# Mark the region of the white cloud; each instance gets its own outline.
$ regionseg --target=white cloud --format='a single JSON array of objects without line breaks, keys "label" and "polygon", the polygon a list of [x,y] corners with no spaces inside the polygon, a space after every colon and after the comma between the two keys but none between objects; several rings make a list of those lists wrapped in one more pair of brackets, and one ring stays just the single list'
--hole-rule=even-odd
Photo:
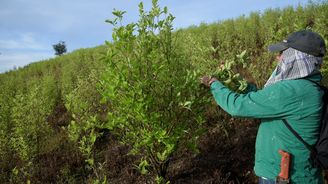
[{"label": "white cloud", "polygon": [[49,59],[49,58],[53,57],[53,53],[47,52],[22,52],[20,53],[16,52],[14,53],[1,53],[0,56],[0,73],[13,69],[15,67],[22,67],[32,62]]},{"label": "white cloud", "polygon": [[22,49],[39,50],[47,50],[48,48],[42,44],[35,40],[35,37],[33,33],[22,33],[17,40],[11,39],[4,40],[0,40],[0,49]]}]

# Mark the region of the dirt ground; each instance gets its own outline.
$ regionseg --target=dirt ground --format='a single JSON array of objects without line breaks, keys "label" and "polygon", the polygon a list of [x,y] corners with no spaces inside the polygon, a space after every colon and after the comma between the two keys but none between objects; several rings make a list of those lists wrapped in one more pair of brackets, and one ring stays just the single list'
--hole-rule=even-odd
[{"label": "dirt ground", "polygon": [[[188,150],[178,150],[173,157],[168,168],[167,179],[172,184],[246,184],[257,183],[257,177],[253,174],[255,143],[255,140],[259,122],[258,120],[235,119],[222,112],[217,113],[209,112],[206,125],[207,131],[199,140],[198,144],[199,150],[199,155]],[[97,165],[97,172],[107,176],[109,183],[130,184],[152,184],[154,180],[154,175],[141,175],[135,165],[139,157],[128,154],[130,147],[119,143],[119,142],[108,130],[104,130],[103,135],[96,143],[95,152],[95,159],[96,163],[105,163],[101,165]],[[86,176],[90,175],[84,165],[84,160],[78,149],[64,136],[60,147],[52,152],[39,158],[40,162],[41,175],[35,174],[35,183],[65,183],[72,181],[82,183],[89,183]],[[57,110],[62,114],[56,117],[54,122],[60,122],[60,125],[67,125],[69,120],[65,107],[59,106]],[[58,117],[66,121],[57,121]],[[59,125],[53,125],[55,129]]]},{"label": "dirt ground", "polygon": [[[255,139],[258,126],[258,122],[254,120],[238,120],[231,118],[229,122],[224,124],[225,125],[214,122],[208,124],[208,131],[199,139],[199,149],[200,153],[196,154],[187,150],[179,150],[173,157],[168,168],[167,179],[174,184],[214,184],[218,183],[222,184],[247,183],[256,183],[257,179],[253,173],[254,151],[255,145]],[[110,178],[113,183],[119,183],[123,184],[134,183],[151,183],[153,176],[146,176],[140,175],[133,163],[138,158],[127,154],[130,147],[117,144],[115,138],[109,135],[104,142],[108,142],[104,152],[106,163],[106,169]]]}]

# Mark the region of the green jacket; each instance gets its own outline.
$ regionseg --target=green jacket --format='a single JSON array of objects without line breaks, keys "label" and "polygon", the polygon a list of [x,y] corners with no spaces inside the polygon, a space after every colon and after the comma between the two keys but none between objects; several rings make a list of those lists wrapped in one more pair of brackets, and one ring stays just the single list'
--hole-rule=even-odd
[{"label": "green jacket", "polygon": [[[280,171],[280,166],[281,156],[278,152],[280,149],[289,152],[292,156],[290,173],[292,182],[305,184],[318,183],[322,183],[322,175],[320,169],[312,168],[309,160],[310,154],[306,148],[287,128],[283,123],[282,119],[286,119],[291,125],[307,143],[313,145],[318,140],[322,102],[322,93],[317,85],[305,79],[300,79],[296,80],[287,80],[281,81],[264,88],[261,90],[248,92],[247,94],[238,94],[230,90],[225,86],[219,82],[212,83],[211,87],[211,91],[216,101],[225,111],[233,116],[252,118],[260,118],[261,122],[256,139],[256,144],[255,165],[254,169],[257,176],[263,177],[274,180]],[[319,74],[308,79],[319,82],[322,78]]]}]

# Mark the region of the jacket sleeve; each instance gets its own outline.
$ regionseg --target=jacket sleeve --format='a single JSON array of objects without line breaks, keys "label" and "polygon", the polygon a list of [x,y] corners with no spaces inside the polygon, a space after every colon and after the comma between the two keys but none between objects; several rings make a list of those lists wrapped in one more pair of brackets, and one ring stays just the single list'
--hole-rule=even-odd
[{"label": "jacket sleeve", "polygon": [[254,118],[287,118],[291,115],[297,111],[295,103],[299,103],[297,99],[292,94],[289,90],[285,89],[277,84],[269,86],[261,90],[252,91],[246,94],[239,94],[232,91],[218,81],[211,84],[211,91],[217,104],[224,110],[232,116]]}]

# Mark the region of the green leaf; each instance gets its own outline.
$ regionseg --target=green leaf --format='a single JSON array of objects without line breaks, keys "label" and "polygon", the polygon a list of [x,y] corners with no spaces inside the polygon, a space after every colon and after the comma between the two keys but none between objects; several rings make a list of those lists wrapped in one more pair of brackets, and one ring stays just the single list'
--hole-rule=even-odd
[{"label": "green leaf", "polygon": [[168,10],[169,9],[165,6],[163,10],[163,13],[166,14],[167,14]]},{"label": "green leaf", "polygon": [[191,101],[187,101],[182,105],[185,107],[191,107],[189,106],[193,103]]},{"label": "green leaf", "polygon": [[147,161],[148,160],[143,160],[139,163],[138,168],[141,174],[146,175],[144,174],[148,174],[148,169],[147,168],[149,165]]},{"label": "green leaf", "polygon": [[94,159],[90,158],[86,160],[85,159],[86,163],[87,163],[91,166],[95,165],[94,164]]},{"label": "green leaf", "polygon": [[105,22],[115,26],[117,22],[117,19],[111,20],[107,19],[106,21],[105,19]]},{"label": "green leaf", "polygon": [[19,171],[15,166],[13,170],[12,168],[12,172],[16,177],[18,175]]},{"label": "green leaf", "polygon": [[123,18],[123,16],[126,12],[127,11],[122,11],[114,9],[112,13],[112,14],[121,19]]},{"label": "green leaf", "polygon": [[157,158],[161,161],[163,162],[164,161],[167,159],[167,150],[164,150],[162,153],[158,152],[156,154]]},{"label": "green leaf", "polygon": [[140,2],[139,5],[138,4],[140,14],[142,14],[144,9],[143,2]]},{"label": "green leaf", "polygon": [[240,54],[236,56],[241,59],[242,57],[243,59],[246,53],[246,50],[245,50]]}]

